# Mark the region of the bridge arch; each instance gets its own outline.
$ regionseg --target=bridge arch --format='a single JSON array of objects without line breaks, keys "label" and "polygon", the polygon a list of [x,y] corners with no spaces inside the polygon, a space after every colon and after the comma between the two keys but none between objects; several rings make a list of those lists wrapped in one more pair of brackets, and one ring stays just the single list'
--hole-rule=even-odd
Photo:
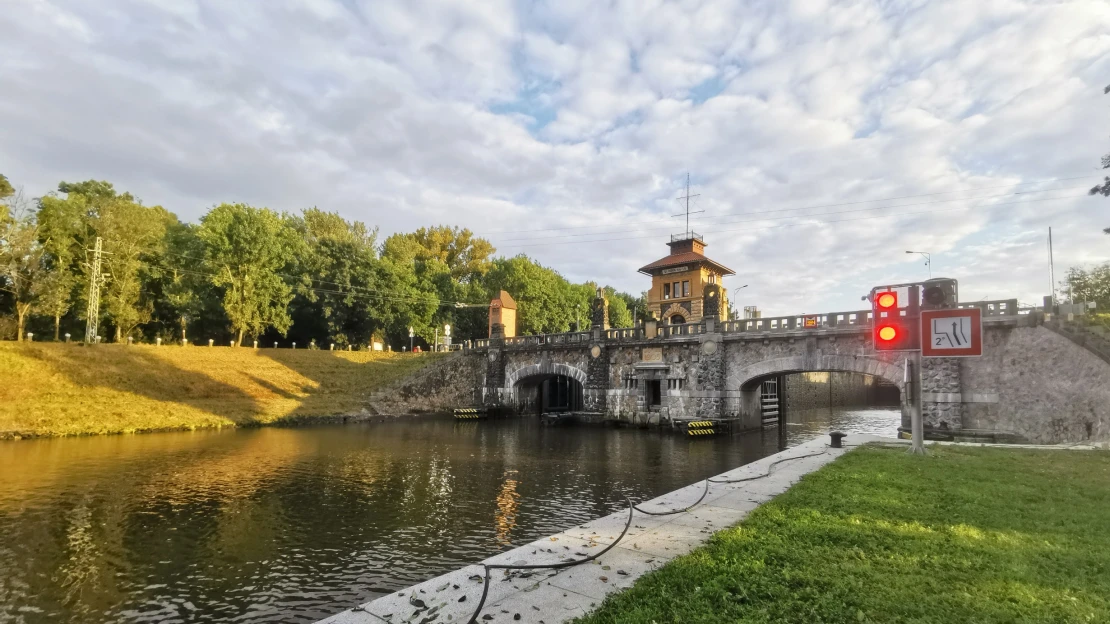
[{"label": "bridge arch", "polygon": [[550,361],[522,366],[506,374],[506,394],[511,397],[518,411],[524,413],[534,412],[540,414],[550,411],[580,411],[583,406],[585,384],[587,377],[586,373],[577,367]]},{"label": "bridge arch", "polygon": [[530,377],[545,376],[564,376],[575,380],[584,386],[587,380],[587,376],[585,372],[576,367],[560,363],[544,362],[537,364],[525,365],[506,373],[505,390],[511,390],[520,382]]},{"label": "bridge arch", "polygon": [[743,367],[730,376],[729,387],[745,391],[754,389],[762,381],[772,376],[796,373],[829,371],[858,373],[878,377],[895,385],[902,391],[904,384],[903,364],[901,360],[892,362],[864,356],[829,355],[820,357],[804,356],[794,356],[765,360]]}]

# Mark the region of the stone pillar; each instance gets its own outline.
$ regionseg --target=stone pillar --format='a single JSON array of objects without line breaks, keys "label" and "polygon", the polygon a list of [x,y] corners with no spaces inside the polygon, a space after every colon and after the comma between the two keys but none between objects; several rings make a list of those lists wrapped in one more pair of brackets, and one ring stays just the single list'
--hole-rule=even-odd
[{"label": "stone pillar", "polygon": [[505,355],[504,351],[505,333],[505,326],[501,323],[494,323],[491,328],[491,334],[487,356],[485,382],[482,394],[482,404],[486,407],[507,407],[507,397],[504,389],[505,379]]},{"label": "stone pillar", "polygon": [[963,416],[960,376],[960,362],[958,358],[921,358],[921,370],[922,418],[925,429],[937,431],[958,430],[962,428]]},{"label": "stone pillar", "polygon": [[694,401],[694,414],[696,419],[707,419],[722,418],[724,411],[723,391],[725,382],[725,360],[723,336],[719,333],[708,333],[703,335],[699,350],[696,372],[696,397]]},{"label": "stone pillar", "polygon": [[609,329],[608,301],[604,296],[603,289],[599,287],[595,298],[592,305],[591,315],[592,327],[604,330]]},{"label": "stone pillar", "polygon": [[721,289],[718,284],[708,284],[704,286],[702,306],[702,318],[707,320],[711,319],[718,322],[722,317],[722,305]]},{"label": "stone pillar", "polygon": [[589,348],[587,367],[587,379],[583,389],[583,406],[586,411],[604,413],[606,409],[606,399],[609,387],[609,350],[603,342],[595,341]]}]

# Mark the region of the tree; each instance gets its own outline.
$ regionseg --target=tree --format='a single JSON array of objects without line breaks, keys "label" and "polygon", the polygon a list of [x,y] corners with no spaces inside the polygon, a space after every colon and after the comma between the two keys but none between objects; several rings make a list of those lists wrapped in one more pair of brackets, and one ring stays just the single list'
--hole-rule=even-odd
[{"label": "tree", "polygon": [[313,208],[304,211],[302,217],[293,219],[293,225],[306,243],[306,252],[299,260],[297,272],[306,277],[296,288],[299,297],[294,310],[295,326],[326,332],[328,340],[341,346],[369,343],[374,332],[384,330],[388,315],[383,313],[380,277],[377,267],[376,241],[377,231],[369,229],[362,222],[348,222],[338,215]]},{"label": "tree", "polygon": [[15,307],[17,334],[17,341],[23,341],[26,320],[32,312],[40,297],[47,268],[43,261],[44,250],[39,240],[39,234],[34,212],[29,209],[21,193],[15,191],[7,180],[0,175],[0,198],[3,208],[0,212],[0,288],[11,296]]},{"label": "tree", "polygon": [[464,283],[470,282],[484,275],[491,266],[490,258],[496,250],[488,240],[475,236],[469,229],[446,226],[438,226],[429,228],[421,228],[410,234],[396,234],[387,238],[383,246],[382,255],[398,262],[404,262],[436,260],[446,266],[453,280]]},{"label": "tree", "polygon": [[[1110,176],[1106,176],[1101,184],[1095,186],[1089,190],[1089,195],[1097,195],[1110,196]],[[1102,157],[1101,163],[1103,169],[1110,169],[1110,152]],[[1104,94],[1110,93],[1110,85],[1104,88]],[[1103,230],[1105,234],[1110,234],[1110,227],[1108,227]]]},{"label": "tree", "polygon": [[74,290],[79,282],[79,259],[83,257],[82,249],[86,225],[85,201],[83,197],[78,201],[68,201],[52,195],[39,198],[37,218],[40,240],[44,248],[48,274],[44,282],[40,310],[54,319],[54,341],[59,339],[61,318],[69,312],[74,300]]},{"label": "tree", "polygon": [[160,273],[161,304],[177,326],[182,344],[187,340],[187,329],[190,322],[198,318],[205,309],[205,300],[212,295],[208,281],[202,271],[204,249],[203,244],[197,235],[197,226],[177,222],[169,225],[166,235],[166,252],[167,262],[163,263]]},{"label": "tree", "polygon": [[1097,309],[1102,311],[1110,310],[1110,262],[1096,267],[1088,271],[1078,267],[1071,267],[1061,283],[1064,297],[1068,303],[1096,302]]},{"label": "tree", "polygon": [[285,216],[265,208],[258,208],[243,204],[225,204],[215,207],[202,218],[197,234],[205,246],[203,265],[213,285],[223,289],[223,308],[230,322],[236,345],[241,345],[245,333],[257,337],[271,327],[283,335],[289,330],[291,323],[288,307],[293,297],[293,290],[280,273],[305,247]]}]

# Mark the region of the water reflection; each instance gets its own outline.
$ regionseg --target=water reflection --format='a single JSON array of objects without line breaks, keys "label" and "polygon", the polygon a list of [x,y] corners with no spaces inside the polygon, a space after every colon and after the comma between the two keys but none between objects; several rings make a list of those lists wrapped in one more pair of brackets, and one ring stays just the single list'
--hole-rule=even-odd
[{"label": "water reflection", "polygon": [[[0,618],[3,622],[306,622],[621,508],[625,493],[636,500],[651,497],[775,452],[780,442],[776,431],[697,441],[656,432],[594,428],[542,429],[533,419],[457,424],[448,419],[431,418],[358,426],[121,436],[0,443]],[[790,440],[804,438],[826,426],[816,417],[789,426]],[[825,419],[843,429],[837,415]]]}]

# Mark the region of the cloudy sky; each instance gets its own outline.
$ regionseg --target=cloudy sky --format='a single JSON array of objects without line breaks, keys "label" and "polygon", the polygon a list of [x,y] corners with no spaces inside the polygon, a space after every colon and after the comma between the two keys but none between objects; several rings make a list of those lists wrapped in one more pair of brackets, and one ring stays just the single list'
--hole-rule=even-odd
[{"label": "cloudy sky", "polygon": [[1086,197],[1110,140],[1110,5],[1103,0],[1017,1],[655,1],[234,0],[5,0],[0,21],[0,170],[30,195],[44,194],[62,180],[102,178],[193,221],[215,202],[239,201],[291,211],[314,205],[380,227],[383,234],[443,223],[465,226],[492,240],[502,254],[526,253],[577,281],[594,280],[639,293],[649,283],[635,269],[665,254],[669,233],[685,231],[679,200],[688,171],[693,184],[692,229],[705,235],[709,255],[738,272],[725,286],[750,285],[734,299],[773,314],[857,309],[871,285],[927,277],[923,260],[905,250],[932,252],[933,274],[960,278],[962,300],[1009,298],[1035,303],[1049,290],[1046,233],[1053,227],[1057,270],[1110,260],[1110,199]]}]

